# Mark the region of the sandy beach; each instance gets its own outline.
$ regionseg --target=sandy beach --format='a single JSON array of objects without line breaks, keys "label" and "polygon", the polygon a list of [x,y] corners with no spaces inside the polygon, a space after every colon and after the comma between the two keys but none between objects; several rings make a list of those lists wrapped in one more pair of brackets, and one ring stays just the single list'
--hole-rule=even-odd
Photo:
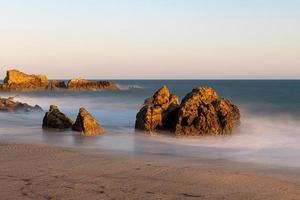
[{"label": "sandy beach", "polygon": [[0,199],[128,199],[228,199],[232,200],[239,199],[265,199],[280,200],[299,199],[300,193],[299,173],[291,172],[293,179],[287,175],[270,170],[260,170],[222,160],[210,160],[175,157],[171,157],[163,155],[156,155],[136,154],[123,152],[84,150],[80,149],[56,147],[37,144],[14,144],[0,143],[0,156]]}]

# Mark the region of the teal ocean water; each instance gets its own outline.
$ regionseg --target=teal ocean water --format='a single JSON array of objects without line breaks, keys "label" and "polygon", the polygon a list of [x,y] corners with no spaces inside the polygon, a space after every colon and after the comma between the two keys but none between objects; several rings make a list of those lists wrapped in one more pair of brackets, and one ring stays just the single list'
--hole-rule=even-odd
[{"label": "teal ocean water", "polygon": [[[71,131],[54,132],[41,130],[43,113],[20,114],[0,113],[0,141],[40,143],[62,146],[69,146],[81,148],[88,148],[103,149],[141,153],[161,154],[205,158],[218,158],[236,160],[246,162],[254,162],[282,166],[300,167],[300,80],[294,80],[113,80],[121,85],[121,90],[88,91],[82,92],[60,91],[52,91],[17,93],[0,93],[0,97],[15,96],[17,100],[31,104],[39,104],[46,112],[51,104],[58,105],[61,111],[75,119],[78,109],[82,106],[88,109],[99,121],[105,130],[105,134],[99,137],[85,138],[79,134]],[[181,98],[194,87],[203,86],[209,86],[214,88],[220,96],[228,98],[241,108],[242,124],[233,136],[219,137],[175,138],[171,136],[159,135],[151,137],[134,131],[135,116],[145,99],[151,95],[164,84],[168,86],[170,90]]]}]

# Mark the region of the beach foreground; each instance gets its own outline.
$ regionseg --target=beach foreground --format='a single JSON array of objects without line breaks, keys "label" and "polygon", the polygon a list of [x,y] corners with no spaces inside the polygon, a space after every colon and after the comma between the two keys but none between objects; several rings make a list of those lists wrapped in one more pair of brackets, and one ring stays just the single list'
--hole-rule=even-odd
[{"label": "beach foreground", "polygon": [[286,176],[281,177],[271,176],[255,170],[251,170],[236,166],[225,161],[219,160],[214,161],[173,157],[162,155],[133,154],[107,151],[80,150],[42,145],[24,144],[1,144],[0,145],[0,186],[0,193],[1,199],[224,199],[273,199],[300,199],[300,184],[295,180],[291,180]]}]

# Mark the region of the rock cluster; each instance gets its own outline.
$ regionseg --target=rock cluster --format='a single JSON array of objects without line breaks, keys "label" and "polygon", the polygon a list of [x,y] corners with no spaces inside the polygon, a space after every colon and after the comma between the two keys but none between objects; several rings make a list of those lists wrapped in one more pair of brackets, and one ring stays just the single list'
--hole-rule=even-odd
[{"label": "rock cluster", "polygon": [[103,133],[103,131],[100,125],[92,115],[84,108],[80,108],[77,118],[75,123],[68,117],[63,113],[59,111],[58,107],[54,105],[51,105],[48,113],[47,111],[43,119],[43,123],[42,127],[45,128],[64,129],[68,129],[72,128],[75,131],[82,132],[83,136],[88,136],[99,135]]},{"label": "rock cluster", "polygon": [[135,128],[138,129],[147,131],[151,132],[159,129],[164,130],[168,129],[173,126],[173,122],[174,122],[179,104],[178,97],[175,95],[170,93],[168,87],[164,86],[157,91],[153,96],[145,100],[144,106],[140,110],[137,114],[136,119]]},{"label": "rock cluster", "polygon": [[0,89],[9,91],[28,90],[40,90],[47,89],[48,87],[48,80],[46,76],[47,75],[29,75],[14,69],[12,70],[8,70],[3,84],[0,85]]},{"label": "rock cluster", "polygon": [[53,80],[49,83],[46,75],[29,75],[14,69],[8,71],[3,84],[0,84],[0,90],[9,91],[16,91],[39,90],[44,90],[48,89],[55,90],[61,89],[78,90],[90,90],[113,89],[119,89],[119,85],[113,82],[107,81],[90,81],[83,79],[79,78],[75,78],[67,81],[67,85],[64,81]]},{"label": "rock cluster", "polygon": [[74,131],[83,132],[81,133],[85,136],[88,136],[99,135],[103,133],[103,131],[99,124],[95,119],[84,107],[80,108],[78,115],[75,122],[72,127],[72,128]]},{"label": "rock cluster", "polygon": [[7,98],[0,98],[0,111],[5,112],[23,112],[38,111],[42,111],[42,108],[39,106],[38,105],[32,106],[25,103],[17,102],[19,101],[14,101],[14,99],[13,97],[9,97]]},{"label": "rock cluster", "polygon": [[[178,105],[178,100],[176,96],[170,94],[167,87],[164,86],[156,92],[150,99],[146,99],[145,104],[137,114],[136,119],[136,129],[143,130],[149,132],[161,129],[165,129],[171,131],[177,136],[184,135],[220,135],[231,134],[233,130],[240,122],[240,113],[238,107],[233,104],[228,100],[219,97],[217,93],[212,88],[204,87],[195,88],[184,97],[180,105]],[[171,100],[173,96],[174,101]]]}]

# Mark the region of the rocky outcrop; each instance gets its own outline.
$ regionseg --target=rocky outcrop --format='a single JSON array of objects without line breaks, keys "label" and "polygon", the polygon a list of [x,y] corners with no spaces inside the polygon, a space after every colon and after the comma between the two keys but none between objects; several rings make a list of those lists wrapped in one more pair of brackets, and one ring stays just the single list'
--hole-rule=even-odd
[{"label": "rocky outcrop", "polygon": [[50,86],[51,84],[51,89],[53,90],[62,89],[66,89],[67,87],[67,86],[64,81],[52,80]]},{"label": "rocky outcrop", "polygon": [[157,91],[156,91],[154,95],[146,100],[143,106],[137,114],[136,119],[135,128],[141,130],[145,131],[150,132],[157,130],[166,130],[172,128],[174,125],[175,120],[177,111],[179,107],[179,103],[177,95],[170,94],[168,87],[164,86]]},{"label": "rocky outcrop", "polygon": [[156,92],[151,98],[146,99],[144,105],[137,114],[136,119],[135,128],[141,130],[147,131],[149,132],[157,130],[168,130],[175,133],[176,136],[187,135],[218,135],[231,134],[234,129],[240,122],[240,113],[238,107],[233,104],[228,100],[219,97],[217,93],[212,88],[204,87],[195,88],[183,98],[183,99],[179,107],[178,102],[178,98],[174,95],[170,94],[167,87],[164,86]]},{"label": "rocky outcrop", "polygon": [[73,123],[73,121],[67,117],[64,113],[60,112],[57,106],[53,105],[51,105],[49,111],[47,112],[46,113],[43,119],[43,128],[48,128],[63,129],[67,129],[72,127]]},{"label": "rocky outcrop", "polygon": [[238,125],[240,121],[240,114],[239,109],[228,100],[220,98],[217,94],[212,88],[206,87],[200,87],[194,89],[189,93],[185,96],[181,103],[180,107],[178,111],[175,129],[175,135],[217,135],[228,134],[232,133],[234,127]]},{"label": "rocky outcrop", "polygon": [[97,121],[86,109],[82,107],[82,108],[79,109],[79,112],[75,122],[72,127],[72,128],[74,131],[83,132],[81,133],[85,136],[90,136],[99,135],[103,133],[103,130],[100,125]]},{"label": "rocky outcrop", "polygon": [[28,90],[39,90],[48,88],[48,80],[46,76],[44,75],[29,75],[14,69],[12,70],[8,70],[3,84],[1,84],[0,89],[9,91]]},{"label": "rocky outcrop", "polygon": [[46,75],[29,75],[14,69],[11,70],[8,70],[3,84],[0,84],[0,90],[9,91],[17,91],[40,90],[44,90],[49,88],[52,90],[64,89],[77,90],[90,90],[113,89],[120,89],[119,85],[113,82],[107,81],[90,81],[83,79],[79,78],[75,78],[68,81],[67,84],[63,81],[55,80],[51,80],[50,85]]},{"label": "rocky outcrop", "polygon": [[119,89],[119,88],[118,84],[108,81],[90,81],[83,79],[79,78],[76,78],[69,80],[67,84],[67,89],[74,90],[91,90],[108,89]]},{"label": "rocky outcrop", "polygon": [[7,98],[0,98],[0,111],[3,112],[25,112],[38,111],[42,111],[42,108],[39,106],[38,105],[32,106],[25,103],[17,102],[19,101],[14,101],[14,99],[13,97],[9,97]]}]

